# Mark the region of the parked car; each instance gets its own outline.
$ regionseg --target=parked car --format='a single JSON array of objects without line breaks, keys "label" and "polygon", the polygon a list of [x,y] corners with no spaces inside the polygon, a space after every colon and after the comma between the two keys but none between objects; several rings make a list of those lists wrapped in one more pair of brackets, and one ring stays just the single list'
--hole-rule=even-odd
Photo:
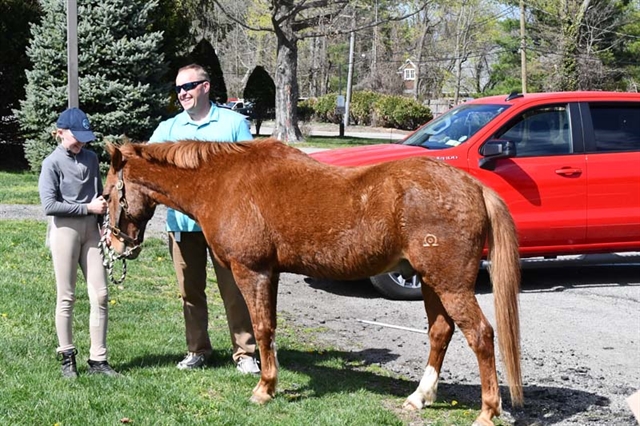
[{"label": "parked car", "polygon": [[[609,92],[561,92],[554,93],[516,94],[487,97],[466,102],[437,117],[398,143],[330,150],[312,154],[318,161],[341,166],[360,166],[415,156],[431,156],[465,170],[495,190],[505,199],[515,220],[519,235],[521,257],[552,257],[566,255],[640,251],[640,94]],[[373,285],[385,296],[395,299],[420,299],[420,280],[416,277],[406,281],[398,272],[371,277]]]}]

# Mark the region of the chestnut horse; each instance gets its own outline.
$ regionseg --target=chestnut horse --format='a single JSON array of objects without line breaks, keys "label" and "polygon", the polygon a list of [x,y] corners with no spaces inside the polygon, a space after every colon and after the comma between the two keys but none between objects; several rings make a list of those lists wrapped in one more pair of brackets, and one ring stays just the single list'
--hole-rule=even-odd
[{"label": "chestnut horse", "polygon": [[217,143],[190,141],[175,143],[108,145],[112,161],[103,192],[109,203],[112,250],[130,258],[137,256],[146,224],[160,203],[185,213],[197,221],[218,262],[231,270],[247,303],[259,348],[262,372],[250,400],[263,404],[275,396],[278,368],[275,342],[277,289],[280,272],[340,280],[359,279],[398,269],[422,277],[422,290],[429,328],[430,351],[425,372],[416,391],[407,398],[404,407],[419,409],[434,402],[443,359],[456,325],[462,330],[479,363],[483,407],[476,423],[486,425],[502,411],[494,355],[494,331],[476,301],[474,289],[484,247],[488,244],[500,349],[513,405],[522,405],[523,397],[520,361],[518,297],[520,278],[518,242],[512,217],[501,197],[467,173],[435,159],[418,157],[370,166],[349,168],[322,164],[297,149],[273,139],[239,143]]}]

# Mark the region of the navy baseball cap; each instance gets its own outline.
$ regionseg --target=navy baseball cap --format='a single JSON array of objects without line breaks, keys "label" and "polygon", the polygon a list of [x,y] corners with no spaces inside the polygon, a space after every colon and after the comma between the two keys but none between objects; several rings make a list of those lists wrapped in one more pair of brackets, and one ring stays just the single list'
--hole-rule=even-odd
[{"label": "navy baseball cap", "polygon": [[78,142],[85,143],[95,140],[96,138],[93,132],[92,132],[89,120],[86,114],[81,110],[74,107],[66,110],[61,114],[56,123],[57,127],[60,129],[69,129]]}]

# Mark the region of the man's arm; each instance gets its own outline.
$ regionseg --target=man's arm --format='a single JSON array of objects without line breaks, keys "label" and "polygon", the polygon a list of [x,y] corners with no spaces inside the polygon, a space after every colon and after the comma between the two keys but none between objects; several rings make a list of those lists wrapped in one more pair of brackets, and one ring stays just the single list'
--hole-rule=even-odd
[{"label": "man's arm", "polygon": [[235,142],[245,141],[252,140],[253,136],[251,132],[250,125],[249,121],[243,117],[239,122],[236,133],[236,137],[234,141]]}]

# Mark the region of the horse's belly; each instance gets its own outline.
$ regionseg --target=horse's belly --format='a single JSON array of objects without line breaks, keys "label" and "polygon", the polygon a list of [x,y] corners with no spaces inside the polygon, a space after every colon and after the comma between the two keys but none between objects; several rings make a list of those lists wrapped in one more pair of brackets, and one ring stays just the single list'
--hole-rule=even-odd
[{"label": "horse's belly", "polygon": [[347,252],[342,252],[335,250],[321,250],[304,255],[296,256],[295,261],[283,262],[281,266],[282,272],[291,272],[313,277],[340,280],[352,280],[361,279],[391,271],[397,270],[402,263],[399,254],[393,253],[371,253],[366,250],[359,251],[355,247]]}]

